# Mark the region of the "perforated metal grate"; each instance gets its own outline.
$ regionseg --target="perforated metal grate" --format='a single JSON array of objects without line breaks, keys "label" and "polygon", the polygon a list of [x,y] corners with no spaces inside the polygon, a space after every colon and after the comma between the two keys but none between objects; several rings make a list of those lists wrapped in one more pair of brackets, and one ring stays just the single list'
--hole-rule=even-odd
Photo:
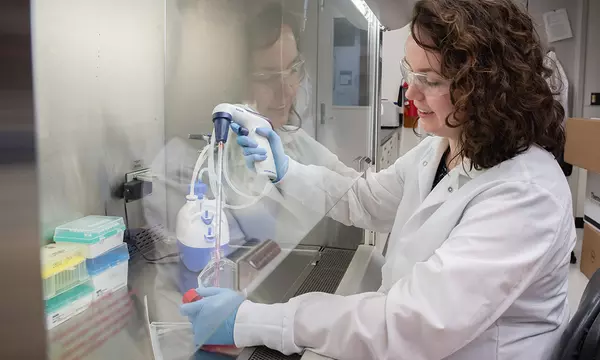
[{"label": "perforated metal grate", "polygon": [[155,250],[157,246],[165,241],[167,237],[164,227],[159,225],[154,227],[129,230],[129,239],[127,239],[129,255],[131,259],[151,251]]},{"label": "perforated metal grate", "polygon": [[[322,250],[320,260],[295,294],[296,296],[311,292],[316,292],[335,293],[353,257],[355,250],[326,248]],[[301,359],[301,355],[295,355],[287,356],[265,347],[261,347],[256,349],[248,360],[297,360]]]},{"label": "perforated metal grate", "polygon": [[322,251],[320,260],[295,294],[296,296],[311,292],[316,292],[335,293],[352,259],[355,252],[354,250],[326,248]]},{"label": "perforated metal grate", "polygon": [[287,356],[280,353],[274,350],[265,347],[261,347],[255,350],[249,360],[300,360],[301,356],[297,354]]}]

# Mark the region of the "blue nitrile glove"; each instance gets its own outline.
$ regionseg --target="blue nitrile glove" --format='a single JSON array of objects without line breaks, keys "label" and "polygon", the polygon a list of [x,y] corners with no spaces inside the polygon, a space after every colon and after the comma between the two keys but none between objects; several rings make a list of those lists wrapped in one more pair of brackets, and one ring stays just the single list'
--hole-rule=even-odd
[{"label": "blue nitrile glove", "polygon": [[199,288],[195,290],[203,299],[190,303],[181,305],[180,310],[182,315],[187,316],[192,324],[194,335],[195,344],[198,346],[205,345],[234,345],[234,328],[235,320],[239,307],[245,299],[244,297],[232,290],[221,288]]},{"label": "blue nitrile glove", "polygon": [[[283,178],[287,171],[289,163],[289,159],[285,153],[281,139],[273,129],[269,128],[257,128],[255,133],[268,139],[274,159],[277,175],[275,182],[279,181]],[[251,170],[255,170],[254,163],[258,161],[264,161],[267,157],[265,149],[259,148],[257,143],[252,139],[243,133],[239,124],[232,122],[231,124],[231,128],[237,135],[237,143],[242,147],[246,164]]]}]

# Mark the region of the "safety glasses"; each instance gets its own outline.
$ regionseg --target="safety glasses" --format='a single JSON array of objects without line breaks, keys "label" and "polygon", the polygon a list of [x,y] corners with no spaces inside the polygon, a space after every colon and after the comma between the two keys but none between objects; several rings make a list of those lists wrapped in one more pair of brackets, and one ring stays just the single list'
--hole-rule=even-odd
[{"label": "safety glasses", "polygon": [[255,83],[267,86],[274,89],[279,88],[284,84],[292,86],[297,86],[303,79],[305,75],[304,65],[305,63],[304,59],[299,55],[287,69],[280,71],[264,71],[254,72],[250,74],[251,80]]},{"label": "safety glasses", "polygon": [[447,95],[450,90],[450,81],[441,77],[441,76],[435,73],[431,73],[413,72],[405,58],[401,59],[401,69],[403,78],[410,86],[414,86],[422,93],[427,96],[438,96]]}]

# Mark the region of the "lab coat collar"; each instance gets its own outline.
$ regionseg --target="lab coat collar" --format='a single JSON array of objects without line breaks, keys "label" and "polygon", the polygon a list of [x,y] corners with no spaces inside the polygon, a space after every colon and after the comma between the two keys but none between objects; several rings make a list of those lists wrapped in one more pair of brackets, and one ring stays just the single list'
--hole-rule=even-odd
[{"label": "lab coat collar", "polygon": [[[432,188],[434,177],[442,157],[449,145],[447,138],[437,137],[433,140],[430,149],[424,153],[419,162],[419,189],[422,202],[432,192]],[[447,185],[447,193],[451,193],[455,190],[457,190],[470,180],[480,175],[484,171],[472,168],[470,159],[464,159],[462,163],[458,165],[453,169],[448,174],[438,185]]]}]

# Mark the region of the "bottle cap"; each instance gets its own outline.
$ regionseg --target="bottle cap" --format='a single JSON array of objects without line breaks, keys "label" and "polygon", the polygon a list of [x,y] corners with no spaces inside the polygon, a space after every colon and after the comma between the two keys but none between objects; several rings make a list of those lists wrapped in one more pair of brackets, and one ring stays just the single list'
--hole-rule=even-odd
[{"label": "bottle cap", "polygon": [[191,289],[187,291],[183,296],[182,302],[185,304],[194,302],[202,299],[202,297],[197,293],[195,289]]},{"label": "bottle cap", "polygon": [[[202,199],[207,190],[207,185],[202,182],[202,181],[199,180],[195,183],[194,188],[194,194],[199,198],[197,199]],[[191,184],[188,188],[188,194],[190,190],[191,192]]]}]

